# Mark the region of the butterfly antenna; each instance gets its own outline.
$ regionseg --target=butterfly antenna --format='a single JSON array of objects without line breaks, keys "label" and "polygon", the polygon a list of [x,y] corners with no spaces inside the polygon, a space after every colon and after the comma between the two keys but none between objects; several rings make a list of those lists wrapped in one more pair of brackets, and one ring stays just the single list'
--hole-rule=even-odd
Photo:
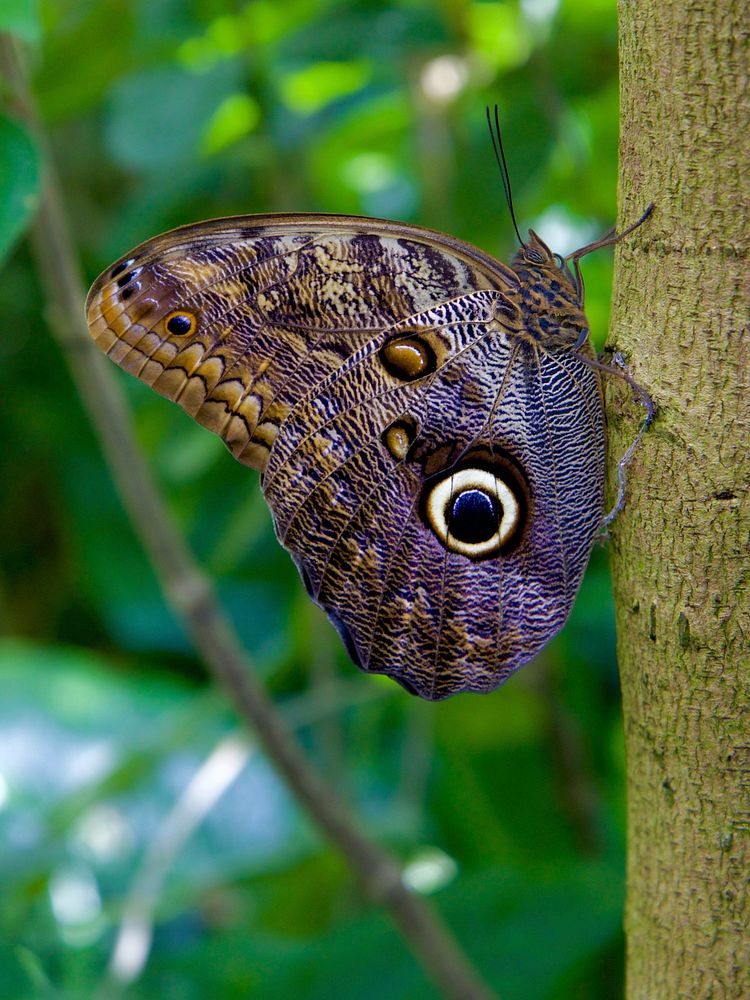
[{"label": "butterfly antenna", "polygon": [[499,110],[497,105],[494,105],[494,121],[489,106],[486,107],[486,113],[488,126],[496,159],[500,173],[504,192],[513,224],[519,242],[523,247],[524,243],[518,227],[513,204],[509,173],[503,147],[499,118]]}]

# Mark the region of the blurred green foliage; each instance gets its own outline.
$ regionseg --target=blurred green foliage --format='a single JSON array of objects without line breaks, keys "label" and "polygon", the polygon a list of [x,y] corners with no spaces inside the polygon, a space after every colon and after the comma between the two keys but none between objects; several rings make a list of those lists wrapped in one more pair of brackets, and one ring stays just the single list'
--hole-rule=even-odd
[{"label": "blurred green foliage", "polygon": [[[614,219],[617,130],[615,0],[394,1],[66,0],[3,0],[0,23],[28,42],[34,85],[88,279],[133,245],[167,227],[212,216],[281,210],[330,211],[394,217],[449,231],[507,260],[515,243],[484,123],[484,104],[500,104],[519,219],[564,252],[607,228]],[[439,706],[416,703],[388,680],[359,676],[320,613],[309,605],[289,559],[276,544],[255,475],[231,461],[220,442],[150,391],[117,372],[131,401],[136,429],[181,527],[212,574],[265,681],[329,779],[354,804],[369,832],[399,855],[415,888],[432,894],[472,956],[505,1000],[611,1000],[621,994],[622,746],[609,581],[603,552],[596,551],[570,624],[539,659],[492,696],[461,696]],[[0,642],[0,993],[5,999],[94,996],[145,870],[154,876],[153,844],[169,830],[199,767],[220,778],[238,729],[169,611],[124,515],[39,304],[43,298],[28,249],[21,244],[6,262],[0,283],[1,507]],[[319,839],[250,742],[239,774],[173,846],[153,893],[151,952],[126,997],[424,998],[436,995],[389,923],[362,900],[341,862]],[[10,253],[35,205],[39,169],[33,145],[16,121],[0,120],[0,254]],[[611,264],[605,252],[586,260],[587,308],[599,346],[606,335]]]}]

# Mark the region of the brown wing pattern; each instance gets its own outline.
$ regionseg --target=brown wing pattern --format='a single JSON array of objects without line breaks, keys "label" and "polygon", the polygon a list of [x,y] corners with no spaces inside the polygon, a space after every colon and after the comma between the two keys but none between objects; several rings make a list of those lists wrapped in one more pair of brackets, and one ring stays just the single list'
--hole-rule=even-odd
[{"label": "brown wing pattern", "polygon": [[378,220],[325,216],[255,216],[185,227],[145,243],[104,273],[92,287],[86,308],[93,338],[113,360],[154,387],[224,439],[237,459],[260,470],[279,539],[296,560],[309,592],[335,622],[354,661],[367,671],[387,673],[424,698],[441,698],[460,690],[489,691],[535,654],[566,620],[601,520],[604,444],[600,389],[596,373],[568,348],[530,336],[519,274],[463,243],[430,231]]},{"label": "brown wing pattern", "polygon": [[[507,286],[515,278],[512,271],[460,243],[452,253],[437,244],[438,235],[412,227],[399,227],[374,220],[325,216],[259,216],[188,226],[146,242],[103,274],[92,287],[87,303],[87,317],[94,339],[114,361],[180,405],[206,427],[220,435],[237,459],[262,471],[280,424],[291,406],[377,333],[439,301],[480,288]],[[164,324],[176,310],[195,317],[194,327],[185,334],[172,335]]]}]

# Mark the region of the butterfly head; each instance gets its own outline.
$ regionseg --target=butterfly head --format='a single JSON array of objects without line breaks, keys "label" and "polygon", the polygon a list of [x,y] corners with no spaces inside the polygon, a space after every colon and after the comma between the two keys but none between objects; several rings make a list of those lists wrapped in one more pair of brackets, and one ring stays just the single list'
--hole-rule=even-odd
[{"label": "butterfly head", "polygon": [[[652,202],[636,221],[619,233],[612,228],[600,238],[581,247],[565,257],[555,254],[533,230],[529,230],[529,239],[522,243],[510,264],[519,276],[523,287],[531,288],[551,306],[553,311],[557,311],[567,303],[573,314],[577,313],[585,328],[584,304],[585,292],[580,262],[583,257],[596,250],[617,244],[645,222],[655,209]],[[576,343],[579,347],[586,335],[582,330]]]},{"label": "butterfly head", "polygon": [[535,231],[530,229],[527,241],[521,244],[511,262],[511,267],[524,279],[544,277],[551,281],[561,282],[572,294],[577,294],[577,288],[574,276],[568,267],[565,258],[558,254],[554,253]]}]

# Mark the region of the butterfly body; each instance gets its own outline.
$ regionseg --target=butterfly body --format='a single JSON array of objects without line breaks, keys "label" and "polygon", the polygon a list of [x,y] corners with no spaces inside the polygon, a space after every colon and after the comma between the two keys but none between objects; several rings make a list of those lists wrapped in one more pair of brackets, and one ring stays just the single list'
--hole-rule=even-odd
[{"label": "butterfly body", "polygon": [[332,617],[353,660],[366,671],[386,673],[423,698],[439,699],[461,690],[491,691],[544,645],[566,621],[602,521],[605,453],[604,415],[599,375],[593,363],[579,286],[566,268],[533,233],[509,266],[458,240],[419,227],[358,217],[275,215],[227,219],[185,227],[148,241],[102,274],[88,295],[87,310],[92,336],[108,355],[222,437],[236,458],[259,471],[279,541],[289,550],[312,597]]}]

